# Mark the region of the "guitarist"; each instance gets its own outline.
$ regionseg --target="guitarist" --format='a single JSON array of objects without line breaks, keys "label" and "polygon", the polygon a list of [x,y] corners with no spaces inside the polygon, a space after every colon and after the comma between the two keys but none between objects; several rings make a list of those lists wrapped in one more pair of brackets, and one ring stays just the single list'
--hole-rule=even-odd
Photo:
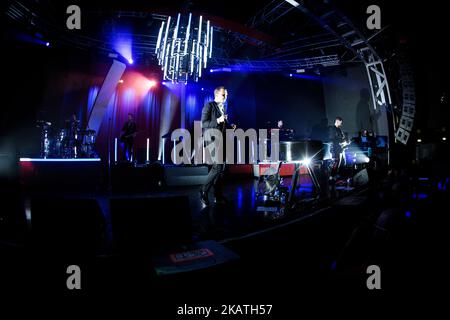
[{"label": "guitarist", "polygon": [[136,136],[137,131],[136,122],[135,124],[134,118],[132,113],[128,113],[128,119],[125,123],[122,129],[122,134],[120,138],[120,141],[124,143],[124,145],[125,157],[126,161],[131,162],[132,160],[132,150],[135,134]]},{"label": "guitarist", "polygon": [[[220,130],[224,137],[225,129],[230,128],[236,129],[235,125],[230,125],[227,120],[227,115],[225,107],[225,103],[228,95],[226,88],[223,86],[219,86],[214,91],[214,100],[205,104],[202,110],[201,120],[203,129],[208,129],[212,128]],[[204,205],[209,205],[208,192],[212,189],[217,203],[225,203],[226,200],[222,193],[221,182],[223,174],[226,164],[214,163],[211,168],[204,184],[200,190],[200,199]]]},{"label": "guitarist", "polygon": [[336,176],[338,173],[343,160],[344,160],[344,155],[343,151],[348,144],[348,140],[342,129],[343,119],[340,117],[336,117],[334,125],[330,127],[330,135],[331,149],[331,153],[333,158],[333,162],[331,170],[330,179],[335,180]]}]

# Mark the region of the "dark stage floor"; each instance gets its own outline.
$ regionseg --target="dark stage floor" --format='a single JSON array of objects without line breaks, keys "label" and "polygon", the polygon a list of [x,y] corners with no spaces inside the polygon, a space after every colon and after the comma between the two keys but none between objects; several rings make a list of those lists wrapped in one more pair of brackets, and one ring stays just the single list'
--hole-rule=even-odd
[{"label": "dark stage floor", "polygon": [[[424,185],[406,190],[401,201],[389,196],[391,182],[382,179],[372,181],[365,189],[341,190],[339,198],[332,201],[328,199],[312,200],[312,185],[304,185],[297,190],[298,205],[296,210],[282,214],[258,211],[259,202],[255,198],[254,179],[229,176],[224,185],[224,192],[230,202],[225,205],[213,204],[204,208],[199,200],[198,186],[157,186],[148,191],[100,191],[92,192],[55,190],[51,191],[35,190],[24,195],[27,208],[36,199],[66,198],[71,199],[95,199],[100,206],[102,216],[106,223],[106,232],[95,252],[72,256],[58,237],[64,238],[65,230],[56,230],[64,221],[54,215],[50,225],[42,228],[57,236],[46,240],[45,244],[35,241],[33,230],[40,225],[14,224],[15,228],[3,229],[0,249],[4,258],[1,269],[3,288],[11,291],[30,290],[37,293],[44,286],[52,292],[63,292],[69,296],[73,293],[66,290],[67,264],[78,264],[83,272],[83,290],[77,295],[132,296],[145,291],[149,296],[158,293],[158,299],[150,301],[152,306],[162,308],[165,312],[185,303],[240,303],[247,299],[259,303],[273,303],[287,312],[296,311],[296,297],[306,297],[311,300],[338,297],[344,292],[370,294],[366,285],[368,265],[379,265],[383,273],[383,293],[414,292],[420,288],[432,289],[449,281],[446,271],[450,265],[447,225],[449,217],[439,208],[446,200],[443,191],[436,192]],[[125,249],[115,246],[115,229],[110,205],[116,200],[163,199],[182,199],[187,196],[187,203],[156,202],[166,206],[154,207],[152,201],[140,203],[141,216],[136,216],[133,209],[122,212],[124,217],[140,217],[135,225],[137,242],[134,247]],[[215,255],[190,268],[188,264],[164,274],[159,270],[168,270],[162,261],[168,253],[210,246],[209,240],[215,241],[212,246],[219,246]],[[179,237],[191,228],[194,242],[171,249],[155,252],[153,243],[146,243],[145,235],[154,232],[165,237]],[[14,203],[14,197],[8,196],[4,203]],[[28,218],[33,216],[33,211],[26,210]],[[285,178],[283,184],[290,185],[290,179]],[[69,212],[71,208],[65,208],[60,215]],[[158,243],[164,239],[150,238]]]},{"label": "dark stage floor", "polygon": [[[96,199],[101,208],[106,222],[110,222],[110,212],[109,203],[110,199],[159,198],[182,196],[187,196],[189,200],[189,206],[184,209],[191,215],[193,236],[195,240],[211,239],[221,241],[230,238],[242,236],[268,228],[284,222],[310,214],[324,206],[326,201],[313,200],[313,187],[311,183],[297,187],[296,194],[298,206],[295,210],[288,212],[271,212],[263,211],[265,204],[262,197],[255,198],[255,178],[231,178],[224,182],[224,193],[227,199],[227,204],[216,204],[213,195],[210,193],[210,205],[206,206],[201,203],[199,196],[199,186],[162,186],[149,191],[113,191],[87,192],[71,190],[67,191],[61,189],[43,192],[35,190],[25,196],[29,198],[49,197],[80,198],[92,198]],[[149,215],[165,215],[172,214],[164,207],[145,207],[141,209]],[[290,187],[291,178],[283,178],[283,185]],[[347,195],[350,191],[344,191]]]}]

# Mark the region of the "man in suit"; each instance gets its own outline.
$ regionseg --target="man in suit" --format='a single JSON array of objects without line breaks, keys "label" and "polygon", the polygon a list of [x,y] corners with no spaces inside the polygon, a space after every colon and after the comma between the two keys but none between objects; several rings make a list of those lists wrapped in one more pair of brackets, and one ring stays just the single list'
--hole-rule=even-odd
[{"label": "man in suit", "polygon": [[[236,129],[236,125],[229,125],[227,121],[227,116],[225,108],[225,104],[227,97],[227,89],[223,86],[219,86],[214,91],[214,100],[205,104],[202,110],[201,120],[203,129],[216,129],[222,132],[223,138],[225,135],[225,129],[230,128]],[[225,163],[217,163],[214,161],[207,177],[206,181],[200,190],[200,199],[204,205],[209,205],[208,193],[212,189],[215,197],[216,203],[225,203],[226,200],[222,193],[222,188],[221,181],[225,167]]]}]

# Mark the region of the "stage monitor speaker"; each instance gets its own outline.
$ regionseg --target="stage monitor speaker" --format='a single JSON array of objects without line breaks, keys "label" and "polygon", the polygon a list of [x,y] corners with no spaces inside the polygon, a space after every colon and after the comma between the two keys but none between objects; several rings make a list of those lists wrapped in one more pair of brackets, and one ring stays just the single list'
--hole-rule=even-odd
[{"label": "stage monitor speaker", "polygon": [[145,255],[152,253],[156,253],[168,248],[172,248],[192,242],[192,226],[189,202],[188,196],[165,196],[163,197],[129,198],[118,198],[110,200],[110,207],[112,226],[114,248],[121,253],[134,253],[138,252]]},{"label": "stage monitor speaker", "polygon": [[353,185],[356,187],[367,185],[369,182],[369,176],[367,170],[368,169],[363,169],[353,176]]},{"label": "stage monitor speaker", "polygon": [[169,186],[183,186],[202,185],[206,180],[208,173],[208,166],[187,166],[166,165],[164,168],[164,173],[165,183]]}]

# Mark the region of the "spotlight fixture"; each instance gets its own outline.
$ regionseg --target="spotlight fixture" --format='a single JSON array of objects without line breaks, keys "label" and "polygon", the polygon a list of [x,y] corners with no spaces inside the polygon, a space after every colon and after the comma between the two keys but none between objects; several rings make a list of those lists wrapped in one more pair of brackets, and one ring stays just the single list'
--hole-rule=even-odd
[{"label": "spotlight fixture", "polygon": [[311,162],[311,158],[306,158],[302,160],[301,163],[305,166],[310,166]]},{"label": "spotlight fixture", "polygon": [[149,83],[149,87],[151,88],[156,86],[157,85],[157,81],[153,80],[150,80]]},{"label": "spotlight fixture", "polygon": [[164,80],[170,80],[177,83],[182,82],[187,83],[188,79],[192,79],[197,82],[202,75],[202,69],[207,68],[207,61],[212,55],[213,28],[208,19],[205,23],[202,16],[197,19],[193,19],[192,12],[187,16],[182,17],[179,13],[176,20],[168,17],[167,21],[163,21],[159,30],[155,52],[156,56],[164,74]]}]

